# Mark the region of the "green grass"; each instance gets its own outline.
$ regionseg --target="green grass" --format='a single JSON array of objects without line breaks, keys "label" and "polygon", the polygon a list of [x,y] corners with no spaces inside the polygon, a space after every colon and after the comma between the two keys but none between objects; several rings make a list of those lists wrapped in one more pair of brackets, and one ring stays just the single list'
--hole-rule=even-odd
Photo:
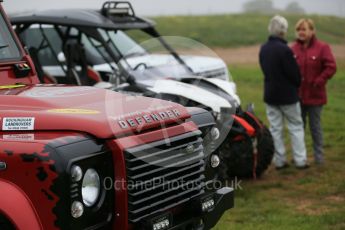
[{"label": "green grass", "polygon": [[[235,229],[253,229],[257,230],[264,229],[334,229],[345,229],[345,129],[344,121],[345,107],[344,103],[345,99],[344,89],[345,85],[345,67],[340,62],[340,68],[334,78],[328,83],[329,101],[323,112],[323,122],[326,146],[325,151],[327,163],[322,167],[313,164],[310,132],[306,132],[306,140],[311,168],[302,172],[292,168],[277,172],[272,166],[260,179],[253,181],[244,181],[241,185],[243,189],[235,191],[235,208],[225,213],[214,230]],[[264,105],[262,99],[262,75],[258,66],[229,66],[244,106],[248,102],[255,102],[257,115],[267,123]]]},{"label": "green grass", "polygon": [[[179,16],[159,17],[153,18],[157,23],[157,29],[162,35],[169,36],[181,36],[191,38],[211,47],[230,47],[252,45],[261,43],[267,39],[267,26],[271,16],[255,14],[232,14],[230,15],[200,16]],[[345,19],[336,17],[326,16],[320,16],[312,15],[311,18],[316,22],[318,36],[323,40],[336,44],[345,42]],[[294,26],[298,19],[303,16],[297,15],[286,15],[290,25],[288,40],[290,41],[294,39]]]}]

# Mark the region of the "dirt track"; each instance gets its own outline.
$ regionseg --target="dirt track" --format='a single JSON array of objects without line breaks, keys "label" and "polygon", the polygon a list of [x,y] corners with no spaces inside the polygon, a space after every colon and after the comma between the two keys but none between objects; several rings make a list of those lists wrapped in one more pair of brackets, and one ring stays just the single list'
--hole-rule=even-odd
[{"label": "dirt track", "polygon": [[[258,55],[260,47],[259,45],[255,45],[255,46],[244,47],[234,48],[214,48],[213,50],[228,64],[258,64]],[[337,60],[345,60],[345,44],[343,45],[332,45],[332,50]]]}]

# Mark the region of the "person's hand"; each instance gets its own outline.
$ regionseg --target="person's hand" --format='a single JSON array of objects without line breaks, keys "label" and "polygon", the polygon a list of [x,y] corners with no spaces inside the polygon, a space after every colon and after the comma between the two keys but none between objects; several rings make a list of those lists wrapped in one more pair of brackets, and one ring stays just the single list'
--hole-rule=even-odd
[{"label": "person's hand", "polygon": [[320,78],[315,79],[314,83],[313,81],[313,86],[316,87],[320,87],[325,85],[326,83],[326,81],[322,78],[318,77]]}]

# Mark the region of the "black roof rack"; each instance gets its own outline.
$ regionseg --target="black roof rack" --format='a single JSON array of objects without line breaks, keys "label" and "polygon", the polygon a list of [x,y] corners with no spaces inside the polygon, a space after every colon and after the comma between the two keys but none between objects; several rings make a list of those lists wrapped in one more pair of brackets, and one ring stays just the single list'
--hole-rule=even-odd
[{"label": "black roof rack", "polygon": [[104,16],[127,16],[135,17],[135,13],[133,8],[130,2],[124,1],[108,1],[104,3],[102,7],[101,12]]},{"label": "black roof rack", "polygon": [[121,29],[125,30],[132,29],[146,29],[155,27],[155,22],[149,19],[143,18],[136,16],[132,6],[128,1],[106,1],[103,5],[101,10],[79,9],[60,9],[36,11],[10,15],[10,19],[12,23],[17,25],[22,24],[28,25],[31,24],[47,24],[71,26],[96,27],[106,29]]}]

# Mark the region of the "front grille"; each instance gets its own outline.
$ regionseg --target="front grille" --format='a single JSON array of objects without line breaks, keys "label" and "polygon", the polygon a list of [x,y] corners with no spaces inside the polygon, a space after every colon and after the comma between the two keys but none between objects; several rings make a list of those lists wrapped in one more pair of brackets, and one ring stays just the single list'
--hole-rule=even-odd
[{"label": "front grille", "polygon": [[150,215],[173,208],[192,199],[204,193],[205,181],[205,168],[204,155],[201,135],[200,131],[185,134],[165,140],[125,150],[128,187],[128,201],[129,221],[135,223]]}]

